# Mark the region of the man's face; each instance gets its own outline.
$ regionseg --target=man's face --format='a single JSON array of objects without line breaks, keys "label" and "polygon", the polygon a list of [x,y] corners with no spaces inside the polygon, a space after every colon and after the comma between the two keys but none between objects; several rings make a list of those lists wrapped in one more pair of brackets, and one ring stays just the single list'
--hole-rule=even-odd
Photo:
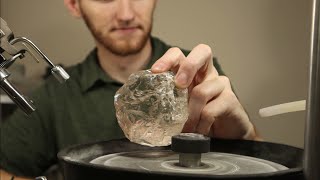
[{"label": "man's face", "polygon": [[84,20],[96,40],[99,43],[114,54],[124,56],[137,53],[144,47],[150,36],[152,28],[152,19],[155,6],[157,0],[79,0],[79,7]]}]

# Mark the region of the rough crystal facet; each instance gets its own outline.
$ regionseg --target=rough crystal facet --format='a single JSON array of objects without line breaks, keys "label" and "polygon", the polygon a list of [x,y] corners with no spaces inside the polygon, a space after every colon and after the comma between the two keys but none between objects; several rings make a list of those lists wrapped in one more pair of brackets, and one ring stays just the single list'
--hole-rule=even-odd
[{"label": "rough crystal facet", "polygon": [[150,70],[143,70],[131,75],[126,83],[116,92],[114,101],[118,122],[124,133],[129,140],[136,143],[149,146],[165,146],[171,144],[171,137],[180,133],[188,117],[188,93],[187,89],[179,89],[175,86],[174,79],[174,75],[171,71],[156,74],[151,72]]}]

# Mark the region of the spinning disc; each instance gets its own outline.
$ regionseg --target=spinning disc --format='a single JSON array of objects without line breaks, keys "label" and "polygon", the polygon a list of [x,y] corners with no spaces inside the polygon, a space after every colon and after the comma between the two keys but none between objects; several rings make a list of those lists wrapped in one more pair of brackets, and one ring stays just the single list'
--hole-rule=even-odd
[{"label": "spinning disc", "polygon": [[177,153],[167,150],[169,151],[144,151],[132,152],[118,153],[106,155],[93,159],[90,163],[101,165],[108,167],[119,168],[125,170],[134,170],[139,171],[169,173],[196,174],[219,175],[223,175],[240,174],[244,175],[275,172],[283,170],[287,170],[288,168],[280,164],[265,160],[257,158],[235,154],[225,153],[211,152],[202,154],[202,161],[200,167],[184,167],[179,165],[179,156]]},{"label": "spinning disc", "polygon": [[[275,143],[240,140],[229,140],[211,139],[210,150],[206,149],[208,144],[204,141],[198,144],[194,150],[190,146],[192,142],[188,142],[187,148],[181,148],[184,146],[150,147],[144,146],[130,142],[126,139],[120,139],[116,140],[103,141],[71,146],[59,152],[58,157],[62,166],[63,173],[65,180],[112,179],[131,179],[148,180],[152,179],[179,180],[281,180],[304,180],[302,169],[302,160],[303,150],[295,147]],[[188,154],[186,159],[185,153],[190,153],[191,149],[193,153],[202,153],[200,163],[197,163],[195,154]]]}]

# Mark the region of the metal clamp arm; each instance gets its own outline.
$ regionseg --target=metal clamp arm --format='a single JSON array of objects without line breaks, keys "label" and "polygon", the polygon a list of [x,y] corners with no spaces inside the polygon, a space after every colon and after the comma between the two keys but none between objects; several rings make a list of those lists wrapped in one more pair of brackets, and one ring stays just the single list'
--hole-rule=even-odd
[{"label": "metal clamp arm", "polygon": [[[37,58],[32,52],[36,52],[41,59],[47,62],[47,63],[51,68],[51,72],[57,80],[61,83],[63,83],[70,78],[67,72],[60,66],[54,65],[49,59],[33,42],[28,39],[24,37],[19,37],[15,38],[13,33],[10,29],[5,21],[0,17],[0,86],[18,106],[28,115],[35,111],[36,109],[31,100],[22,95],[12,84],[8,79],[10,73],[5,69],[14,63],[16,59],[20,58],[21,59],[25,57],[24,54],[25,52],[29,52],[36,61],[39,62]],[[9,55],[12,56],[7,59],[5,55]]]},{"label": "metal clamp arm", "polygon": [[28,115],[35,111],[36,109],[36,108],[31,100],[30,101],[27,97],[23,96],[7,78],[9,77],[9,73],[5,70],[6,69],[0,68],[0,86],[8,95],[15,103],[21,109]]}]

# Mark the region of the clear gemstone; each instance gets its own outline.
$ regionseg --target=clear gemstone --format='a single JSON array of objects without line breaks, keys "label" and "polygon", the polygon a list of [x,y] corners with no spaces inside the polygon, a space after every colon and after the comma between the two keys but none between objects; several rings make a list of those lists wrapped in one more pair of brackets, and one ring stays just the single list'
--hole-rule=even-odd
[{"label": "clear gemstone", "polygon": [[170,72],[171,71],[157,74],[152,73],[150,70],[143,70],[131,75],[126,83],[116,92],[114,101],[118,122],[124,133],[129,140],[136,143],[149,146],[165,146],[171,144],[171,137],[180,133],[188,117],[188,89],[179,89],[175,87],[174,78],[174,73]]}]

